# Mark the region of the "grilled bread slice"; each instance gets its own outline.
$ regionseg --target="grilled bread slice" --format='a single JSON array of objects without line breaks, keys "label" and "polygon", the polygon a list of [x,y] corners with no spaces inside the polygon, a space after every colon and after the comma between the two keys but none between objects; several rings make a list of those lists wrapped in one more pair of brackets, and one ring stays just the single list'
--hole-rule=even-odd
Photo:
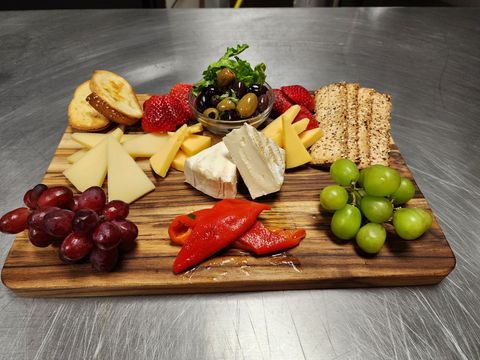
[{"label": "grilled bread slice", "polygon": [[87,96],[91,93],[90,86],[90,82],[86,81],[77,87],[75,91],[72,99],[68,107],[68,118],[70,126],[73,128],[84,131],[99,131],[105,129],[110,125],[110,121],[91,106],[86,100]]},{"label": "grilled bread slice", "polygon": [[374,90],[369,88],[360,88],[358,94],[358,110],[357,114],[358,120],[358,134],[359,164],[359,168],[364,168],[370,165],[370,156],[369,133],[369,124],[372,118],[372,106]]},{"label": "grilled bread slice", "polygon": [[389,159],[390,141],[391,137],[390,132],[390,121],[392,105],[390,96],[376,92],[373,94],[372,107],[372,116],[368,127],[370,151],[369,153],[370,161],[370,165],[379,164],[387,166],[389,165]]},{"label": "grilled bread slice", "polygon": [[347,120],[346,118],[347,126],[347,157],[354,162],[358,163],[359,161],[358,131],[358,119],[357,115],[358,107],[358,93],[360,86],[358,83],[346,83],[347,93]]},{"label": "grilled bread slice", "polygon": [[96,70],[93,74],[90,83],[90,89],[92,94],[88,96],[89,103],[98,111],[111,120],[121,124],[132,125],[138,121],[143,116],[143,111],[138,101],[135,93],[131,85],[122,77],[112,72],[103,70]]},{"label": "grilled bread slice", "polygon": [[325,165],[333,163],[337,159],[345,157],[347,153],[347,124],[346,120],[347,114],[347,89],[345,83],[333,83],[318,89],[315,93],[315,104],[316,118],[324,132],[323,138],[317,141],[310,149],[313,164],[320,165]]}]

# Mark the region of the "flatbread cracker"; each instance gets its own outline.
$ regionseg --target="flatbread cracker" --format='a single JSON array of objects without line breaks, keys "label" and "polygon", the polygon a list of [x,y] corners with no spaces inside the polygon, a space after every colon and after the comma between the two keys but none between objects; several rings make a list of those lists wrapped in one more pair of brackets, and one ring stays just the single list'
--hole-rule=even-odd
[{"label": "flatbread cracker", "polygon": [[392,104],[390,96],[376,92],[373,94],[372,109],[372,117],[368,127],[369,135],[369,140],[370,150],[369,154],[370,158],[370,165],[379,164],[387,166],[389,165],[390,135],[390,121]]},{"label": "flatbread cracker", "polygon": [[357,118],[358,102],[358,93],[360,86],[358,83],[346,83],[347,93],[347,116],[346,120],[347,124],[347,157],[354,162],[358,163],[359,161],[358,131],[358,122]]},{"label": "flatbread cracker", "polygon": [[320,165],[325,165],[333,163],[334,161],[347,155],[347,136],[347,125],[346,121],[347,111],[347,89],[345,83],[334,83],[318,89],[315,93],[316,115],[315,115],[320,127],[324,130],[324,134],[323,138],[317,141],[310,149],[313,164]]},{"label": "flatbread cracker", "polygon": [[364,168],[370,166],[370,151],[369,140],[368,125],[371,120],[372,116],[372,106],[374,90],[369,88],[360,88],[358,94],[358,110],[357,114],[358,124],[358,146],[359,154],[358,158],[359,162],[359,168]]}]

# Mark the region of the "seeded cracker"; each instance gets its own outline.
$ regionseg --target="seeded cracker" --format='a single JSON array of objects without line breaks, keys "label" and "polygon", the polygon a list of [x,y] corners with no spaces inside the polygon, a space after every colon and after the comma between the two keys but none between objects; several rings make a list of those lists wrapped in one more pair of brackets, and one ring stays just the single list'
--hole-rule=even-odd
[{"label": "seeded cracker", "polygon": [[368,129],[369,123],[372,117],[372,110],[373,94],[376,92],[372,89],[366,88],[360,88],[358,94],[358,138],[359,160],[359,168],[364,168],[370,165],[370,150]]},{"label": "seeded cracker", "polygon": [[359,160],[358,133],[358,121],[357,117],[358,105],[358,91],[361,86],[357,83],[346,83],[347,93],[347,157],[358,164]]},{"label": "seeded cracker", "polygon": [[347,95],[347,88],[345,83],[335,83],[322,87],[315,92],[315,100],[316,118],[319,123],[320,128],[324,129],[324,136],[311,147],[310,152],[312,159],[312,164],[321,165],[325,165],[333,163],[334,161],[347,155]]},{"label": "seeded cracker", "polygon": [[370,165],[379,164],[387,166],[389,165],[389,161],[390,133],[390,116],[392,105],[390,96],[376,92],[373,94],[372,111],[372,118],[369,124],[368,131],[369,129],[370,155]]}]

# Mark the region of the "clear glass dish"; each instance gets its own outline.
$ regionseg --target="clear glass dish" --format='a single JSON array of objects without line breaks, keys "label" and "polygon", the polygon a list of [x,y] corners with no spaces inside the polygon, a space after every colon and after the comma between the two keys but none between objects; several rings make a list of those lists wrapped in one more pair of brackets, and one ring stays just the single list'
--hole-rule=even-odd
[{"label": "clear glass dish", "polygon": [[248,118],[235,120],[229,120],[213,119],[206,116],[199,112],[194,106],[196,97],[190,91],[189,98],[189,105],[194,115],[201,124],[212,133],[222,135],[226,134],[232,130],[240,128],[246,123],[256,128],[262,124],[266,120],[267,120],[272,110],[274,101],[274,93],[269,84],[265,82],[264,84],[267,89],[267,94],[269,101],[268,108],[256,116]]}]

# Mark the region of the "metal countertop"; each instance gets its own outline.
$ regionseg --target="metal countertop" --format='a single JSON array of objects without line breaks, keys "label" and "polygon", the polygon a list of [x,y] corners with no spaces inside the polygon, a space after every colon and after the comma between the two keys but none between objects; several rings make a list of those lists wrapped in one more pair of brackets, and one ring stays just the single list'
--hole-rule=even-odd
[{"label": "metal countertop", "polygon": [[[4,286],[0,286],[0,359],[429,359],[477,359],[480,355],[480,66],[480,9],[466,8],[347,8],[333,9],[309,9],[179,10],[141,10],[0,12],[0,214],[21,205],[23,193],[41,180],[67,123],[66,109],[75,87],[90,76],[93,69],[110,69],[128,78],[139,93],[167,91],[176,82],[196,82],[207,65],[223,54],[226,47],[245,42],[252,46],[244,55],[253,63],[266,62],[268,81],[274,86],[297,83],[312,89],[333,81],[354,81],[393,95],[393,135],[424,194],[438,218],[457,259],[457,267],[439,286],[342,290],[289,291],[202,295],[71,299],[31,299],[17,297]],[[2,264],[15,237],[1,234],[0,251]]]}]

